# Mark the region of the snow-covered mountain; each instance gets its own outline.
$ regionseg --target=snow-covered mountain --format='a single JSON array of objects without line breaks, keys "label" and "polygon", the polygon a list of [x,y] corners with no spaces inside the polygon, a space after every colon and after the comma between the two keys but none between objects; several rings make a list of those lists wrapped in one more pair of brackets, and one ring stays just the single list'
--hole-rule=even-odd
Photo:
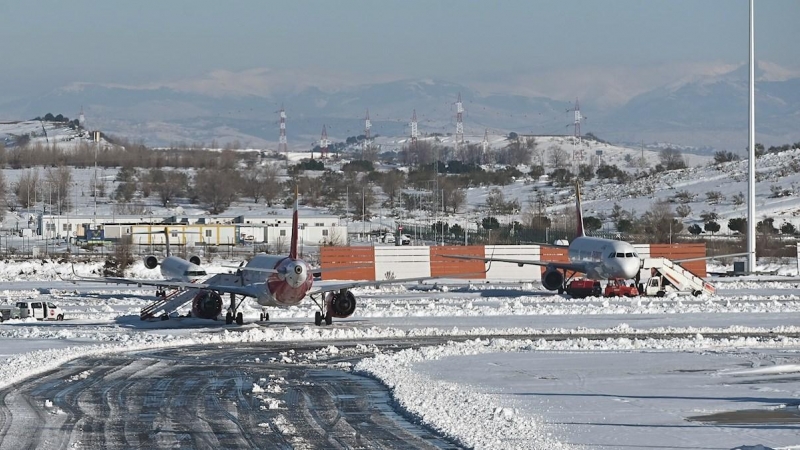
[{"label": "snow-covered mountain", "polygon": [[[177,86],[139,87],[77,83],[38,97],[0,103],[0,116],[27,119],[50,112],[73,115],[82,105],[87,114],[87,127],[156,145],[217,141],[221,145],[236,140],[246,147],[267,147],[276,145],[278,138],[278,111],[283,104],[288,115],[287,130],[289,145],[305,149],[319,139],[323,123],[332,139],[340,140],[363,133],[365,112],[369,108],[373,134],[388,136],[408,136],[412,111],[416,110],[421,133],[451,133],[455,131],[455,99],[460,92],[464,103],[464,124],[467,135],[482,136],[485,129],[498,135],[509,132],[550,135],[571,134],[572,115],[567,112],[575,100],[477,92],[468,86],[439,80],[403,80],[331,89],[312,86],[297,90],[283,89],[254,95],[231,92],[202,93]],[[581,99],[582,111],[588,119],[582,129],[612,142],[664,142],[742,152],[746,146],[747,114],[747,70],[744,66],[727,74],[686,80],[640,94],[621,106],[610,109],[599,109],[588,99]],[[800,78],[776,79],[761,75],[757,84],[757,140],[769,146],[800,141]]]}]

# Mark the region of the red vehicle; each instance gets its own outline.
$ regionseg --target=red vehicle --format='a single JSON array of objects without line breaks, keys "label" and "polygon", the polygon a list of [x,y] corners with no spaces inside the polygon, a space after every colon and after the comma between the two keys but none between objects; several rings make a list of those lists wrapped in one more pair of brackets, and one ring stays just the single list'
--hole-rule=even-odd
[{"label": "red vehicle", "polygon": [[634,283],[629,286],[625,285],[625,280],[620,280],[610,279],[604,291],[604,297],[621,297],[623,296],[628,297],[639,296],[639,292]]},{"label": "red vehicle", "polygon": [[584,298],[590,296],[600,296],[602,292],[600,282],[595,280],[581,279],[569,281],[566,287],[565,292],[573,298]]}]

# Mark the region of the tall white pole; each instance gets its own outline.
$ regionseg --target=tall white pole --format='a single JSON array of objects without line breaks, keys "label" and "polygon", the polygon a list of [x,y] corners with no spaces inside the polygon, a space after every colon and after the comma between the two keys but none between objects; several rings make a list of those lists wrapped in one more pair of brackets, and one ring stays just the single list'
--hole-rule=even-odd
[{"label": "tall white pole", "polygon": [[755,193],[755,161],[756,157],[755,153],[755,67],[754,44],[754,0],[750,0],[749,5],[749,140],[748,145],[749,151],[748,174],[748,211],[747,224],[748,228],[747,239],[747,251],[748,255],[747,264],[749,272],[754,272],[756,267],[756,234]]}]

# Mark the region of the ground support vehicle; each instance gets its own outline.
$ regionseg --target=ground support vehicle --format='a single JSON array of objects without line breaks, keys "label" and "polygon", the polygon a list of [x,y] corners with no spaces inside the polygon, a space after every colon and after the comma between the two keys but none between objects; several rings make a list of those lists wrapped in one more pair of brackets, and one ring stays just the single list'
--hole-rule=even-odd
[{"label": "ground support vehicle", "polygon": [[626,285],[625,280],[610,279],[608,282],[604,291],[604,297],[632,297],[641,295],[634,283],[630,285]]},{"label": "ground support vehicle", "polygon": [[59,321],[64,319],[64,313],[62,309],[53,303],[40,301],[22,301],[17,303],[12,307],[0,307],[0,316],[2,320],[13,319],[22,319],[32,317],[38,320],[57,320]]},{"label": "ground support vehicle", "polygon": [[559,288],[560,293],[566,293],[574,298],[584,298],[590,296],[601,296],[602,292],[601,286],[599,281],[586,279],[575,279],[568,282],[562,292]]},{"label": "ground support vehicle", "polygon": [[696,296],[703,294],[715,295],[715,287],[702,278],[696,275],[677,264],[666,258],[647,258],[643,260],[642,269],[650,269],[651,276],[647,283],[641,286],[640,290],[643,295],[662,297],[671,292],[684,293],[689,293]]}]

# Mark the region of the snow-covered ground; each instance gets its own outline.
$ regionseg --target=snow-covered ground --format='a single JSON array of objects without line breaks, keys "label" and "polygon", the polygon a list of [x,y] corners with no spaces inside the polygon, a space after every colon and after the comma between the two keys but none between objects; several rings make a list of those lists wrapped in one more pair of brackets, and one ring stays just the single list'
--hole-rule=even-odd
[{"label": "snow-covered ground", "polygon": [[[0,386],[6,386],[80,356],[184,345],[224,345],[242,342],[319,341],[331,345],[322,351],[334,351],[338,342],[381,338],[406,339],[451,335],[461,341],[380,354],[363,360],[353,369],[377,378],[389,387],[398,404],[426,424],[465,445],[477,448],[640,448],[656,444],[664,448],[724,448],[760,444],[775,448],[800,448],[798,425],[800,341],[800,281],[738,280],[720,284],[717,297],[669,297],[654,299],[567,299],[544,290],[537,284],[459,283],[358,289],[359,308],[353,317],[335,321],[333,327],[313,327],[311,304],[271,312],[270,324],[253,323],[261,309],[247,302],[243,306],[248,325],[230,328],[219,322],[183,318],[166,321],[141,322],[138,310],[152,300],[150,289],[92,284],[74,285],[58,278],[72,273],[69,266],[39,262],[0,264],[3,304],[33,298],[56,302],[66,310],[65,322],[8,321],[0,325]],[[98,264],[75,264],[78,274],[88,274],[99,268]],[[153,276],[138,264],[131,269],[129,276]],[[208,271],[224,271],[223,262],[213,262]]]}]

